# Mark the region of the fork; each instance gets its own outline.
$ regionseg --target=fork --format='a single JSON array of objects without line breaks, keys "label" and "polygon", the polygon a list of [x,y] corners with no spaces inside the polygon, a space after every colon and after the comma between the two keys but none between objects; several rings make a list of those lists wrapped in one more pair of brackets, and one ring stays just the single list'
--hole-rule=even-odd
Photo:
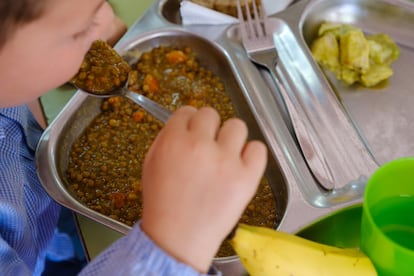
[{"label": "fork", "polygon": [[[286,79],[286,70],[277,67],[279,56],[274,40],[269,20],[264,11],[262,3],[260,3],[261,9],[259,13],[255,0],[252,1],[254,19],[252,17],[247,0],[244,0],[246,19],[245,21],[240,1],[237,0],[237,10],[239,22],[239,30],[244,48],[250,60],[255,64],[267,70],[271,75],[282,98],[290,118],[294,133],[307,163],[312,173],[322,187],[330,191],[336,188],[341,188],[363,176],[367,177],[378,166],[356,134],[355,128],[350,125],[345,117],[337,107],[327,106],[320,107],[313,103],[307,103],[302,107],[299,97],[303,97],[296,87],[296,82],[286,83],[286,88],[278,79]],[[336,128],[341,130],[345,133],[351,133],[346,143],[332,130],[327,128]],[[321,130],[314,126],[324,127],[323,133],[316,133]],[[312,87],[309,83],[305,82],[305,87]],[[313,112],[318,116],[307,116]],[[325,119],[323,123],[318,122]]]},{"label": "fork", "polygon": [[326,160],[323,155],[320,146],[316,141],[315,137],[310,137],[311,133],[301,119],[303,116],[293,103],[280,81],[276,69],[278,57],[274,44],[272,34],[268,29],[269,24],[268,19],[263,10],[263,5],[261,4],[262,9],[260,15],[257,8],[256,1],[252,1],[254,20],[252,17],[247,0],[244,1],[247,21],[245,21],[239,0],[237,6],[238,17],[240,26],[239,30],[242,38],[243,45],[251,61],[260,66],[265,68],[270,72],[283,99],[286,107],[298,141],[304,154],[308,164],[315,176],[323,187],[327,189],[334,189],[334,178]]}]

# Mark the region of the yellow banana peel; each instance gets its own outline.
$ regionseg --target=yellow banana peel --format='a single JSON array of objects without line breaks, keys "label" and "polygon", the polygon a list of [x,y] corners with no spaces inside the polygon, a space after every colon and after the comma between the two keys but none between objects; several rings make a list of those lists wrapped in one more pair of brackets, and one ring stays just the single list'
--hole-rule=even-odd
[{"label": "yellow banana peel", "polygon": [[244,267],[251,276],[302,276],[360,276],[365,276],[378,275],[370,259],[362,252],[356,248],[345,249],[323,244],[308,240],[298,236],[264,227],[252,226],[244,224],[240,224],[237,229],[234,236],[230,242],[238,255]]}]

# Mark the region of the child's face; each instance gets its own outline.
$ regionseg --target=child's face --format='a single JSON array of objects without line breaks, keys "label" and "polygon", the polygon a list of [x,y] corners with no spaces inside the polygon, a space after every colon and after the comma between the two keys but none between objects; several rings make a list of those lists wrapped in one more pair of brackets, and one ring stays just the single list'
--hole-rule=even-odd
[{"label": "child's face", "polygon": [[77,72],[85,54],[93,41],[100,38],[105,39],[113,19],[113,13],[111,8],[105,0],[45,0],[48,4],[42,17],[30,23],[17,27],[4,46],[0,51],[0,107],[5,107],[23,104],[29,102],[56,87],[66,82]]}]

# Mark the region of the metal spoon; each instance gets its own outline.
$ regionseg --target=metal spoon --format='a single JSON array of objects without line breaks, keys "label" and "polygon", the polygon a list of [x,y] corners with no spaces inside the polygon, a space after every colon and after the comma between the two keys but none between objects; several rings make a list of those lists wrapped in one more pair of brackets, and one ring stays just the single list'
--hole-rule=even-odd
[{"label": "metal spoon", "polygon": [[165,123],[169,118],[173,111],[171,111],[141,94],[128,90],[128,79],[125,84],[120,87],[108,92],[103,93],[101,92],[97,93],[93,91],[87,91],[76,86],[79,90],[90,95],[97,97],[101,97],[105,98],[113,96],[123,96],[131,100],[140,106],[156,118],[162,122]]},{"label": "metal spoon", "polygon": [[[81,91],[93,96],[99,97],[123,96],[130,99],[163,123],[167,121],[172,112],[159,104],[138,93],[129,90],[128,85],[131,69],[128,63],[106,42],[101,40],[97,40],[92,43],[91,47],[85,56],[79,72],[72,78],[71,83]],[[104,75],[98,75],[98,78],[104,76],[102,82],[95,78],[94,74],[98,72]],[[87,82],[92,85],[86,85]]]}]

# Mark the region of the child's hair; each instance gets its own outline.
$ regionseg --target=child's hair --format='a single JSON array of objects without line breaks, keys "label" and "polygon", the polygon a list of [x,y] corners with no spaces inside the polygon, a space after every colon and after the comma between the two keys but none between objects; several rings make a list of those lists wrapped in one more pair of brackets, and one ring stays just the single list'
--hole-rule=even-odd
[{"label": "child's hair", "polygon": [[3,47],[9,37],[13,32],[16,27],[23,25],[32,21],[40,17],[44,9],[45,3],[51,0],[0,0],[0,50],[2,46]]}]

